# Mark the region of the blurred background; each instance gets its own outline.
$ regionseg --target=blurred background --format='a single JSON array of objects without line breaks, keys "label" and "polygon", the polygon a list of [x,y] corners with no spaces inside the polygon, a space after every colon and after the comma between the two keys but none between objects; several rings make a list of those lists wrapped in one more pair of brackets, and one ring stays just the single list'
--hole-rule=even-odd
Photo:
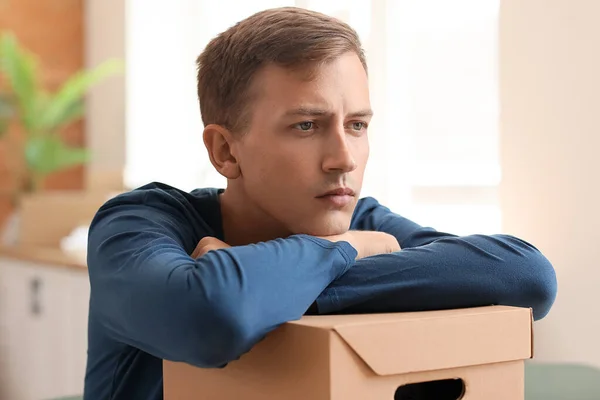
[{"label": "blurred background", "polygon": [[[85,230],[96,209],[113,194],[157,180],[186,190],[209,186],[224,187],[224,180],[214,172],[205,152],[195,84],[195,59],[210,39],[239,20],[266,8],[291,5],[317,10],[344,19],[358,31],[368,56],[372,102],[376,116],[370,127],[372,153],[363,194],[374,196],[393,210],[421,224],[458,234],[509,232],[533,243],[554,263],[560,287],[555,307],[545,319],[535,324],[535,364],[600,368],[600,316],[596,310],[600,285],[599,211],[600,135],[600,2],[592,0],[221,0],[217,2],[206,0],[0,0],[0,400],[39,400],[82,393],[85,362],[89,286],[85,264]],[[548,386],[564,375],[543,378]]]}]

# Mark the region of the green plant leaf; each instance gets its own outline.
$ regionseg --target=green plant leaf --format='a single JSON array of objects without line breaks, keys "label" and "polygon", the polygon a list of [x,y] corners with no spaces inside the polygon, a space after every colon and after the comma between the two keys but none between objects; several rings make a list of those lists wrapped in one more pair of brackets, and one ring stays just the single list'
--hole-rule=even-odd
[{"label": "green plant leaf", "polygon": [[62,126],[66,126],[66,125],[79,119],[84,115],[85,109],[85,102],[81,99],[71,104],[68,108],[65,108],[61,117],[61,122],[60,122],[53,126],[49,127],[49,129],[56,129]]},{"label": "green plant leaf", "polygon": [[15,113],[15,110],[12,98],[5,94],[0,94],[0,138],[7,132],[9,124],[10,124],[11,120]]},{"label": "green plant leaf", "polygon": [[28,140],[25,147],[25,156],[27,164],[30,170],[39,175],[45,175],[70,167],[86,163],[89,159],[89,153],[87,149],[70,147],[65,144],[59,136],[39,135]]},{"label": "green plant leaf", "polygon": [[40,118],[40,128],[46,131],[55,131],[59,128],[79,118],[83,113],[83,98],[88,90],[94,85],[107,77],[120,72],[123,70],[123,63],[118,60],[108,60],[93,69],[81,71],[76,74],[66,81],[55,95],[51,97],[43,113]]},{"label": "green plant leaf", "polygon": [[35,124],[37,111],[40,105],[38,100],[39,94],[37,61],[33,54],[22,48],[15,37],[12,33],[5,33],[0,36],[0,69],[6,77],[7,82],[14,93],[16,101],[19,107],[22,121],[25,127],[28,131],[32,131],[36,129]]}]

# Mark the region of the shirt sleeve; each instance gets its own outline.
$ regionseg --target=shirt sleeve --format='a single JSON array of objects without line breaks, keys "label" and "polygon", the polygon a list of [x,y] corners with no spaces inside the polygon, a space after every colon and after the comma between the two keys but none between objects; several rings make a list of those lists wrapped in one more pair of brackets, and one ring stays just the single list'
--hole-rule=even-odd
[{"label": "shirt sleeve", "polygon": [[213,251],[197,259],[188,256],[204,233],[191,223],[189,213],[182,208],[180,199],[151,196],[147,193],[133,193],[125,199],[114,198],[99,210],[90,227],[88,261],[91,285],[91,308],[112,338],[161,358],[183,362],[202,367],[220,367],[244,354],[267,333],[283,323],[300,318],[326,286],[345,272],[354,261],[357,252],[346,242],[334,243],[304,235],[296,235],[285,239]]},{"label": "shirt sleeve", "polygon": [[461,237],[421,227],[381,206],[373,199],[366,199],[358,208],[352,229],[377,230],[395,235],[403,249],[399,252],[360,259],[342,276],[330,284],[317,300],[318,313],[341,313],[393,312],[459,308],[492,305],[506,305],[532,308],[535,320],[542,318],[548,313],[555,299],[557,287],[555,272],[550,262],[531,244],[509,235],[474,235]]},{"label": "shirt sleeve", "polygon": [[440,238],[457,237],[454,235],[437,231],[430,227],[424,227],[412,221],[393,212],[388,208],[382,205],[375,199],[371,197],[360,199],[354,213],[352,223],[350,229],[354,230],[377,231],[389,233],[396,238],[402,249],[413,248],[425,245],[431,243]]}]

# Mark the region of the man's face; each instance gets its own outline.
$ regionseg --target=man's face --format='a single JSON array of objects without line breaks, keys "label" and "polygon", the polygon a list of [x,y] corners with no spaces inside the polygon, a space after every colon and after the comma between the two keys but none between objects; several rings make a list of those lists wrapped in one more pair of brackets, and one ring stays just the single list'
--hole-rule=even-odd
[{"label": "man's face", "polygon": [[355,53],[346,53],[333,61],[315,68],[308,81],[306,72],[270,65],[261,70],[253,82],[254,100],[250,105],[252,115],[250,127],[240,139],[236,140],[232,148],[240,166],[241,176],[236,184],[241,185],[246,201],[257,208],[292,234],[303,233],[323,236],[343,233],[349,229],[351,219],[362,185],[363,176],[369,153],[367,129],[371,116],[367,74]]}]

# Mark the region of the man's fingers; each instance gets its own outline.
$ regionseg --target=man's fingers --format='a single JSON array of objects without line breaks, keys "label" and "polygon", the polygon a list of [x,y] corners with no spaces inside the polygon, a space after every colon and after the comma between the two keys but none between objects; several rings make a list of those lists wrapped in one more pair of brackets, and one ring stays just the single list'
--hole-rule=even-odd
[{"label": "man's fingers", "polygon": [[201,257],[207,253],[212,250],[216,250],[231,247],[224,242],[216,238],[207,236],[207,237],[202,238],[196,247],[191,256],[193,258],[197,258]]},{"label": "man's fingers", "polygon": [[206,253],[205,247],[203,246],[198,245],[192,253],[191,256],[193,258],[198,258]]}]

